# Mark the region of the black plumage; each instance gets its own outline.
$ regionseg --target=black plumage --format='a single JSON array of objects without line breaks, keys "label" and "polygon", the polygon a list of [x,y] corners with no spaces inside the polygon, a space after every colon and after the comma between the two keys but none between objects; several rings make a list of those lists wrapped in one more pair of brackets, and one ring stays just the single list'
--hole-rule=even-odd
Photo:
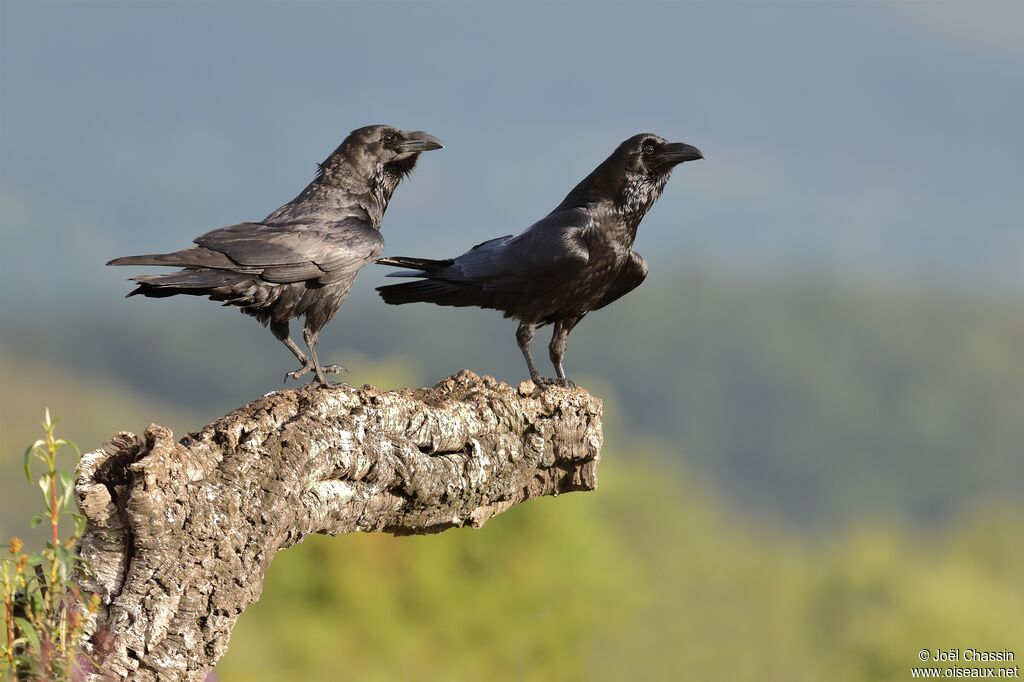
[{"label": "black plumage", "polygon": [[[428,302],[448,306],[471,306],[496,309],[520,321],[516,336],[533,381],[539,385],[554,383],[571,386],[562,366],[569,331],[588,313],[608,305],[640,285],[648,273],[646,262],[632,248],[640,221],[660,195],[676,164],[703,158],[698,148],[682,143],[671,143],[653,134],[641,134],[629,138],[568,194],[555,210],[520,234],[485,241],[455,259],[437,260],[403,257],[379,259],[378,264],[415,268],[388,276],[419,278],[418,281],[378,287],[381,297],[389,304]],[[542,378],[533,363],[530,346],[536,327],[554,324],[549,351],[558,378]]]},{"label": "black plumage", "polygon": [[[319,167],[316,178],[295,198],[259,222],[247,222],[214,230],[195,239],[193,247],[172,253],[124,257],[110,261],[107,265],[143,265],[180,267],[180,271],[162,275],[143,275],[130,278],[139,285],[129,294],[158,298],[181,294],[205,296],[238,308],[270,328],[301,363],[301,368],[285,375],[297,379],[312,371],[320,385],[330,386],[323,373],[343,371],[339,366],[321,367],[316,348],[319,332],[341,308],[359,270],[380,255],[384,242],[379,229],[388,204],[400,181],[412,171],[421,152],[443,147],[437,139],[424,132],[405,132],[383,124],[355,129]],[[309,350],[309,359],[289,336],[289,320],[304,316],[303,335]]]}]

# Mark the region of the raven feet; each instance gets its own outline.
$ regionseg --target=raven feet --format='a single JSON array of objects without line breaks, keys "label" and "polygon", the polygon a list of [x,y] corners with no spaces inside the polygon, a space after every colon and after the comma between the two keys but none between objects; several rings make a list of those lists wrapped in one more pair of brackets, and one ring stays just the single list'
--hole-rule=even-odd
[{"label": "raven feet", "polygon": [[547,378],[539,375],[531,376],[531,381],[542,391],[551,386],[556,386],[566,388],[574,388],[577,386],[575,382],[567,378]]},{"label": "raven feet", "polygon": [[320,372],[316,372],[318,368],[311,362],[307,362],[301,369],[291,372],[286,373],[284,379],[285,383],[290,378],[297,380],[310,372],[315,372],[317,375],[317,380],[322,386],[329,387],[333,386],[330,382],[323,378],[321,373],[337,373],[348,372],[347,368],[334,364],[321,367]]},{"label": "raven feet", "polygon": [[337,388],[347,386],[344,382],[336,383],[330,382],[325,376],[321,375],[315,378],[312,383],[320,388],[329,389]]}]

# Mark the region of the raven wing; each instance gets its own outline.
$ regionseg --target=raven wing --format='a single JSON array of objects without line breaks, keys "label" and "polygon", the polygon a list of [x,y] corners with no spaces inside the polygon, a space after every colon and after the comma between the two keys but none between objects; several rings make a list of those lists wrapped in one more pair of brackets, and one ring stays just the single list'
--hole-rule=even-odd
[{"label": "raven wing", "polygon": [[516,236],[507,236],[483,242],[455,259],[451,265],[433,272],[429,276],[451,281],[476,284],[489,293],[497,295],[522,294],[549,289],[572,277],[589,262],[589,251],[582,234],[590,223],[590,218],[586,211],[574,209],[551,214]]},{"label": "raven wing", "polygon": [[286,283],[315,280],[323,284],[330,284],[352,275],[379,255],[383,248],[384,240],[380,233],[367,222],[356,218],[347,218],[340,221],[327,222],[243,223],[211,231],[195,239],[194,243],[201,247],[223,254],[242,271],[259,275],[264,280],[275,283]]},{"label": "raven wing", "polygon": [[602,299],[594,306],[594,310],[600,309],[615,301],[636,288],[644,281],[648,272],[648,267],[644,258],[635,251],[631,251],[628,258],[618,273],[611,287]]}]

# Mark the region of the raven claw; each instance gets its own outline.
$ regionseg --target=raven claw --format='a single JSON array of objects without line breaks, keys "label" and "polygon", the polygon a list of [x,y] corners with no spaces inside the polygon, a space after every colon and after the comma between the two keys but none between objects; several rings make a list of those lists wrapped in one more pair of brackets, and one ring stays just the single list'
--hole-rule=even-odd
[{"label": "raven claw", "polygon": [[576,388],[578,384],[567,378],[549,378],[538,375],[531,377],[531,381],[540,389],[545,391],[548,387],[555,386],[565,388]]},{"label": "raven claw", "polygon": [[331,382],[325,378],[324,380],[317,379],[310,383],[317,385],[318,388],[327,389],[334,389],[343,388],[347,386],[344,382],[340,382],[336,383]]},{"label": "raven claw", "polygon": [[[316,367],[311,363],[306,363],[301,369],[286,373],[284,379],[285,384],[289,378],[297,380],[308,373],[316,371]],[[348,372],[348,370],[340,365],[333,364],[319,368],[325,373],[335,373]],[[334,385],[325,379],[321,380],[316,380],[322,385],[329,387]]]},{"label": "raven claw", "polygon": [[536,376],[531,376],[531,380],[537,388],[543,391],[549,387],[559,385],[560,380],[555,378],[549,378],[538,375]]}]

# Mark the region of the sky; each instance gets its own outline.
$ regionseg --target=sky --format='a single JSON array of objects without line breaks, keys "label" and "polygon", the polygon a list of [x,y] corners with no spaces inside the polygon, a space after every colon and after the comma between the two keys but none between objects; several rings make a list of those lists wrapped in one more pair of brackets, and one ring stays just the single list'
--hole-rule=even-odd
[{"label": "sky", "polygon": [[[182,248],[198,233],[263,216],[301,190],[321,161],[351,129],[377,121],[431,132],[445,141],[447,149],[424,157],[413,177],[400,189],[385,220],[386,254],[451,256],[484,239],[519,231],[551,210],[571,187],[625,138],[642,130],[699,146],[707,159],[681,167],[642,228],[637,245],[655,272],[707,268],[753,276],[806,274],[1024,293],[1024,137],[1019,117],[1024,105],[1024,2],[976,2],[487,3],[46,3],[2,3],[0,31],[0,311],[99,306],[124,289],[123,274],[100,267],[111,256]],[[354,297],[361,300],[384,273],[363,274]]]}]

